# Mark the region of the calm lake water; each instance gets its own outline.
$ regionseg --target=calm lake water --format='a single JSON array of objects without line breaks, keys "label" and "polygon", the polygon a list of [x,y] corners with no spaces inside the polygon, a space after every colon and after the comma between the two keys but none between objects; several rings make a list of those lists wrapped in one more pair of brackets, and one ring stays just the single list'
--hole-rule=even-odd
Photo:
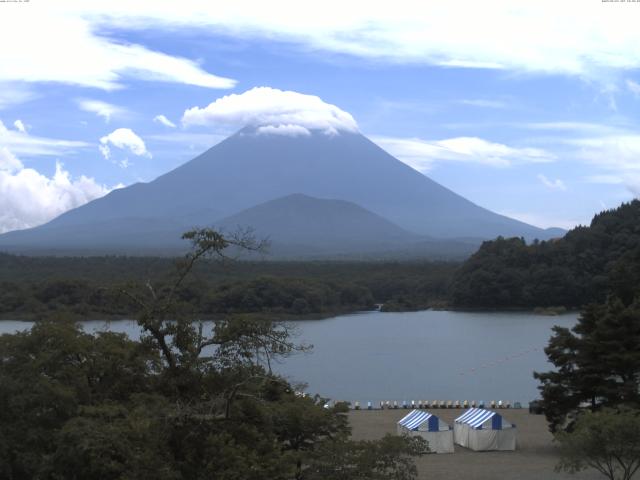
[{"label": "calm lake water", "polygon": [[[382,400],[485,400],[519,401],[524,404],[539,395],[531,372],[550,370],[543,349],[547,344],[553,324],[570,327],[576,323],[577,314],[549,317],[523,313],[479,313],[440,311],[424,311],[404,313],[368,312],[341,316],[322,320],[291,322],[298,327],[297,341],[313,344],[313,353],[296,355],[273,367],[292,381],[306,381],[309,386],[307,390],[333,399],[376,403]],[[140,334],[134,321],[87,321],[82,324],[88,332],[107,328],[136,337]],[[0,333],[13,332],[31,327],[27,322],[0,321]]]}]

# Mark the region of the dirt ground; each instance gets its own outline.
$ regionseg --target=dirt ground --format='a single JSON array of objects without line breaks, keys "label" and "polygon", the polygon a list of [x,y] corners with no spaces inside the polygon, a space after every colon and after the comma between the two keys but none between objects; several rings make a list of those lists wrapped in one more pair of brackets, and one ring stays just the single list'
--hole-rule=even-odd
[{"label": "dirt ground", "polygon": [[[558,461],[558,454],[551,435],[548,431],[544,415],[530,415],[527,409],[507,409],[499,411],[506,420],[517,425],[517,450],[513,452],[475,452],[456,445],[454,454],[431,454],[420,457],[417,461],[420,479],[438,480],[443,479],[494,480],[498,479],[529,480],[563,479],[586,480],[605,479],[602,475],[594,470],[582,472],[578,474],[556,473],[554,468]],[[396,422],[409,412],[408,410],[392,410],[352,411],[349,415],[354,439],[359,440],[380,438],[387,433],[396,434]],[[465,411],[458,409],[432,410],[432,412],[451,425],[454,419]]]}]

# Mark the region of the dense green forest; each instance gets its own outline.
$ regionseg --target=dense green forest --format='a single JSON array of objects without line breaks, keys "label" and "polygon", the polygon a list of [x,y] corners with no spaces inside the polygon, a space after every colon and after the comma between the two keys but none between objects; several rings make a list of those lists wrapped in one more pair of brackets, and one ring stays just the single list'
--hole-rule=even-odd
[{"label": "dense green forest", "polygon": [[190,276],[194,263],[210,253],[218,253],[225,241],[216,233],[205,229],[194,233],[194,251],[176,266],[165,290],[125,291],[135,305],[135,316],[143,333],[138,342],[111,331],[90,335],[71,322],[40,322],[28,331],[0,337],[0,478],[15,480],[47,479],[150,480],[214,479],[227,480],[311,480],[332,479],[413,480],[418,475],[413,458],[428,451],[428,444],[421,438],[388,435],[377,441],[352,441],[344,403],[329,407],[321,397],[302,394],[284,378],[271,371],[271,362],[307,348],[293,343],[286,325],[237,316],[215,321],[212,327],[194,323],[188,305],[178,299],[181,286]]},{"label": "dense green forest", "polygon": [[636,200],[596,215],[588,227],[580,226],[570,231],[561,239],[533,243],[528,245],[523,239],[513,238],[509,239],[501,238],[483,244],[477,253],[467,260],[455,274],[449,293],[449,301],[456,307],[491,308],[528,308],[558,306],[577,308],[593,302],[603,302],[609,293],[613,293],[626,300],[631,299],[640,285],[640,201]]},{"label": "dense green forest", "polygon": [[[231,313],[259,313],[283,315],[328,315],[341,312],[370,309],[377,303],[384,303],[386,308],[396,310],[411,310],[442,304],[446,299],[448,285],[458,264],[441,262],[228,262],[208,259],[197,265],[192,276],[180,287],[179,299],[194,314],[209,318]],[[136,308],[121,292],[124,288],[140,288],[153,278],[153,287],[161,291],[165,287],[177,259],[157,257],[31,257],[0,254],[0,318],[35,319],[63,313],[74,318],[113,318],[130,317]]]}]

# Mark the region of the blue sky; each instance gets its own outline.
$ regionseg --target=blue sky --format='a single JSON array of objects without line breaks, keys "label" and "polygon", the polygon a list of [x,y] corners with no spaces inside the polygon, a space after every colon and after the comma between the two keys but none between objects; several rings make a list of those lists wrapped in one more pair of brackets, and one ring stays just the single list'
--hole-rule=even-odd
[{"label": "blue sky", "polygon": [[[312,124],[329,111],[352,116],[359,130],[394,155],[449,188],[483,206],[543,227],[587,224],[595,212],[615,206],[640,194],[640,58],[639,3],[609,3],[592,0],[568,1],[561,6],[545,0],[520,5],[498,0],[491,2],[431,2],[418,11],[411,2],[352,4],[328,1],[319,6],[297,2],[220,2],[215,9],[198,2],[58,2],[0,3],[0,231],[35,226],[122,185],[151,180],[197,155],[263,112],[251,112],[252,104],[281,102]],[[202,122],[190,122],[184,112],[195,107],[208,114]],[[316,104],[301,96],[282,96],[282,90],[320,97]],[[229,101],[205,107],[227,95],[236,95]],[[268,120],[282,125],[282,117]]]}]

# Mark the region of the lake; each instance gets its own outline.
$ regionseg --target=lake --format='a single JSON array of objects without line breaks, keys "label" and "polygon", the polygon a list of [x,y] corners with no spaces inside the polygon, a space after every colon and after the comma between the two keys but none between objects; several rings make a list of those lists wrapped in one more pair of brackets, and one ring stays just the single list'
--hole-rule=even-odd
[{"label": "lake", "polygon": [[[292,381],[306,381],[309,386],[307,390],[337,400],[359,401],[364,405],[368,401],[401,400],[499,400],[525,403],[538,396],[537,383],[532,376],[533,370],[544,371],[551,369],[543,350],[555,325],[570,327],[576,323],[577,313],[551,317],[528,313],[428,311],[394,313],[364,312],[320,320],[290,322],[298,327],[297,341],[314,344],[313,353],[296,355],[273,367]],[[137,338],[139,330],[135,322],[122,320],[110,322],[92,321],[82,322],[87,332],[108,328]],[[28,322],[0,321],[0,334],[30,327]]]}]

